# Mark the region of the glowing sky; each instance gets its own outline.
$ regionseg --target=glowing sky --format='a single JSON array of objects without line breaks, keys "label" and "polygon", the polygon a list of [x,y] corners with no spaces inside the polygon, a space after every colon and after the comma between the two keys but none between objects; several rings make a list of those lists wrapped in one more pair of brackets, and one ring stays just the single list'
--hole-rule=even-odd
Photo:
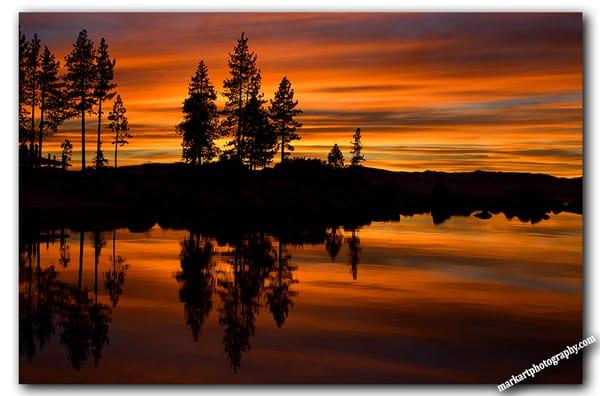
[{"label": "glowing sky", "polygon": [[[180,139],[173,128],[181,120],[181,104],[187,92],[188,81],[200,59],[206,62],[211,80],[219,92],[228,73],[226,62],[238,36],[245,31],[252,51],[256,51],[263,78],[263,90],[269,99],[284,75],[290,79],[303,112],[302,140],[296,144],[296,155],[323,158],[336,141],[349,158],[349,144],[354,128],[361,127],[368,166],[399,170],[493,170],[543,172],[561,176],[582,176],[582,19],[581,14],[184,14],[20,14],[20,25],[29,39],[35,31],[62,62],[81,29],[86,29],[96,44],[104,36],[117,63],[115,78],[127,109],[134,139],[119,155],[119,164],[178,161],[181,156]],[[45,147],[56,154],[63,138],[71,138],[75,146],[74,161],[79,162],[78,121],[67,122]],[[90,120],[89,147],[93,148],[95,124]],[[105,151],[111,152],[109,135],[105,135]]]}]

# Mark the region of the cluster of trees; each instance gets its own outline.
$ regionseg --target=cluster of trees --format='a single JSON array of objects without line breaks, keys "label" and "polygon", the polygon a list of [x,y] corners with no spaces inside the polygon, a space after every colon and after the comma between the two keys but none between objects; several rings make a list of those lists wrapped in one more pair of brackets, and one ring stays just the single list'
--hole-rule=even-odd
[{"label": "cluster of trees", "polygon": [[[227,99],[224,108],[219,112],[216,102],[217,93],[209,78],[207,65],[201,59],[188,87],[188,95],[183,103],[183,121],[176,126],[176,130],[182,137],[182,157],[184,161],[196,165],[212,160],[220,153],[222,159],[235,159],[252,169],[263,168],[270,164],[277,152],[280,152],[282,164],[294,149],[292,142],[301,139],[297,132],[303,125],[295,118],[303,112],[297,107],[298,101],[294,99],[294,91],[288,78],[284,76],[268,106],[261,89],[261,74],[256,64],[257,55],[249,49],[247,37],[242,32],[228,61],[229,77],[223,84],[223,96]],[[361,132],[360,128],[355,131],[352,147],[351,166],[357,166],[366,159],[362,154]],[[339,146],[335,144],[328,156],[328,164],[335,168],[344,168],[344,158]],[[221,153],[215,142],[222,137],[232,138],[227,144],[228,149]]]},{"label": "cluster of trees", "polygon": [[[117,85],[113,82],[116,60],[110,57],[106,40],[101,38],[99,46],[95,48],[86,31],[82,29],[71,51],[65,58],[65,73],[60,75],[61,65],[46,45],[42,51],[40,41],[36,33],[29,41],[22,32],[19,38],[19,139],[21,146],[30,143],[40,161],[43,157],[43,138],[57,131],[58,127],[67,119],[81,118],[81,153],[82,171],[86,169],[86,115],[97,115],[97,133],[96,152],[93,160],[95,167],[100,168],[108,164],[101,147],[103,103],[114,98],[113,109],[108,118],[110,122],[107,126],[114,134],[115,155],[114,160],[116,167],[117,147],[128,143],[130,136],[124,104],[116,91]],[[62,154],[70,159],[73,145],[66,139],[61,146],[63,150]]]},{"label": "cluster of trees", "polygon": [[[357,128],[353,136],[353,140],[350,142],[352,146],[351,152],[351,166],[359,166],[366,159],[362,153],[361,131],[360,128]],[[337,143],[335,143],[328,155],[327,160],[328,164],[334,168],[344,168],[344,157],[342,152]]]},{"label": "cluster of trees", "polygon": [[[301,139],[297,132],[303,125],[296,119],[301,113],[291,83],[287,77],[283,77],[272,99],[267,102],[261,90],[261,73],[257,66],[257,55],[249,49],[247,37],[242,33],[228,59],[229,76],[223,83],[223,96],[227,99],[222,110],[217,107],[217,93],[209,78],[207,65],[201,60],[188,86],[188,95],[183,103],[183,121],[176,126],[176,130],[182,137],[182,157],[186,162],[197,165],[210,161],[218,155],[223,159],[234,159],[254,170],[268,166],[279,151],[283,163],[294,149],[292,142]],[[20,32],[19,43],[19,139],[22,146],[29,144],[39,164],[43,157],[43,138],[54,133],[65,120],[76,118],[81,119],[81,159],[82,171],[86,170],[86,116],[97,116],[97,137],[93,166],[100,168],[109,164],[102,149],[102,121],[104,103],[113,99],[113,106],[108,118],[108,127],[114,135],[114,166],[117,166],[118,147],[126,145],[131,137],[125,107],[114,80],[115,59],[110,56],[106,40],[101,38],[99,46],[95,47],[86,30],[82,30],[65,60],[65,73],[60,75],[61,65],[46,45],[43,49],[36,33],[30,41]],[[364,160],[359,128],[354,135],[351,164],[357,166]],[[344,168],[344,156],[336,143],[328,156],[328,163],[335,168]],[[61,145],[63,163],[71,160],[73,143],[67,139]],[[215,141],[226,137],[230,138],[225,150],[220,150]]]},{"label": "cluster of trees", "polygon": [[[237,160],[252,169],[263,168],[272,162],[275,155],[279,150],[282,163],[294,149],[292,142],[300,138],[296,132],[303,125],[295,119],[302,111],[297,108],[298,101],[294,99],[294,91],[290,81],[284,76],[268,107],[261,89],[261,73],[256,64],[257,55],[248,48],[248,39],[242,32],[228,61],[229,77],[223,82],[223,96],[227,99],[223,109],[219,111],[216,104],[217,94],[208,77],[208,70],[204,62],[200,61],[196,71],[192,77],[188,89],[188,95],[183,104],[183,121],[175,128],[182,137],[183,157],[184,161],[199,165],[212,159],[220,153],[221,158]],[[232,138],[227,144],[228,149],[221,153],[215,142],[224,137]]]}]

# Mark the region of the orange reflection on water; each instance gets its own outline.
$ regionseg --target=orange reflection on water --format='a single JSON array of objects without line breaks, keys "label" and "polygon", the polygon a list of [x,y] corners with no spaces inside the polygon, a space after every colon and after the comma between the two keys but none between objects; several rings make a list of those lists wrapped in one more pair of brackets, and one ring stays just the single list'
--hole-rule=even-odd
[{"label": "orange reflection on water", "polygon": [[[496,382],[580,339],[582,290],[581,216],[564,213],[534,225],[497,215],[486,222],[473,217],[454,217],[440,225],[433,225],[430,216],[413,216],[394,223],[377,222],[356,230],[328,229],[323,244],[281,245],[276,237],[259,233],[247,234],[244,238],[193,234],[183,230],[164,230],[157,226],[142,234],[117,229],[113,254],[112,231],[99,234],[106,244],[97,244],[99,233],[84,233],[81,289],[111,309],[108,340],[95,367],[92,351],[77,371],[68,361],[69,351],[60,341],[65,312],[56,311],[55,334],[29,358],[21,352],[20,382],[167,382],[186,383],[207,382],[312,383],[343,382],[446,383]],[[60,242],[41,244],[39,256],[22,247],[20,287],[22,316],[26,317],[29,291],[42,284],[37,275],[54,265],[61,283],[76,288],[79,278],[80,232],[69,231],[61,252],[69,251],[70,263],[62,268]],[[573,359],[535,379],[544,382],[581,382],[581,361]],[[112,258],[121,256],[126,264],[120,297],[115,305],[105,285],[105,274],[115,267]],[[101,279],[95,294],[95,279]]]}]

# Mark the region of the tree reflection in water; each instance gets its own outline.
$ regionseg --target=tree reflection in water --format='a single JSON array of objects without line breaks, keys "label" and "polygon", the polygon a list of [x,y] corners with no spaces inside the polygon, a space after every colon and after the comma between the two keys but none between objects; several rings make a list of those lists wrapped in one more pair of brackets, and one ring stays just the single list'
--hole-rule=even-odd
[{"label": "tree reflection in water", "polygon": [[[298,293],[293,286],[299,283],[295,276],[296,267],[288,250],[286,240],[296,245],[324,243],[330,257],[333,261],[343,247],[344,232],[336,227],[296,234],[286,234],[278,239],[264,232],[243,232],[209,237],[190,230],[180,243],[179,268],[173,275],[179,286],[178,298],[183,305],[185,323],[189,328],[195,341],[199,339],[203,326],[213,310],[213,305],[217,303],[216,316],[223,331],[222,342],[225,354],[234,374],[239,371],[243,355],[251,350],[251,341],[256,329],[256,318],[261,308],[265,307],[279,329],[285,325]],[[76,281],[68,282],[61,280],[54,264],[41,269],[39,239],[20,245],[19,326],[20,353],[30,362],[57,332],[58,340],[65,349],[72,367],[78,371],[86,361],[93,359],[95,365],[99,365],[104,349],[109,343],[109,331],[112,315],[112,309],[116,308],[122,295],[129,267],[124,257],[117,253],[117,230],[112,230],[112,251],[107,261],[102,261],[102,252],[106,245],[105,233],[94,231],[89,234],[94,259],[92,291],[84,281],[84,232],[78,232],[79,252]],[[73,242],[65,229],[60,229],[58,268],[66,268],[71,264],[70,246]],[[357,230],[353,229],[348,241],[352,278],[356,279],[361,248]],[[103,275],[104,288],[100,290],[99,277]]]},{"label": "tree reflection in water", "polygon": [[110,258],[112,266],[105,274],[105,281],[104,286],[109,295],[110,300],[113,308],[117,306],[120,297],[123,292],[126,274],[129,268],[124,257],[116,254],[116,230],[113,230],[112,245],[112,255]]},{"label": "tree reflection in water", "polygon": [[283,242],[279,240],[278,247],[277,264],[275,268],[269,276],[268,283],[265,291],[267,303],[274,320],[278,327],[281,328],[288,316],[290,307],[293,307],[293,297],[297,296],[297,292],[292,290],[291,286],[299,281],[293,278],[293,272],[298,268],[290,264],[291,255],[287,251]]},{"label": "tree reflection in water", "polygon": [[213,264],[212,260],[213,252],[213,244],[208,240],[203,238],[198,234],[190,232],[188,237],[181,242],[181,247],[180,260],[181,270],[175,273],[175,279],[180,283],[179,296],[180,301],[184,304],[184,313],[185,319],[192,332],[194,340],[197,341],[203,324],[210,313],[212,309],[212,296],[214,289],[215,281],[213,275]]},{"label": "tree reflection in water", "polygon": [[[66,349],[69,361],[74,369],[79,370],[89,357],[93,357],[96,366],[101,359],[103,347],[109,343],[108,335],[112,312],[109,306],[99,301],[98,274],[102,247],[106,245],[101,232],[94,232],[92,236],[94,251],[94,289],[91,296],[83,281],[84,259],[84,232],[79,232],[79,264],[76,285],[60,280],[55,265],[50,265],[42,270],[40,263],[40,237],[36,240],[24,242],[20,248],[19,283],[19,294],[20,308],[19,312],[20,354],[26,356],[30,362],[59,328],[59,341]],[[70,262],[69,247],[65,230],[61,228],[60,239],[60,249],[58,262],[62,268],[66,268]],[[35,260],[36,268],[32,268]]]},{"label": "tree reflection in water", "polygon": [[357,229],[351,229],[351,237],[348,241],[349,248],[350,252],[350,258],[351,272],[353,280],[357,280],[358,270],[358,265],[360,261],[360,251],[361,253],[360,240],[357,234]]},{"label": "tree reflection in water", "polygon": [[[19,263],[20,282],[19,289],[19,346],[20,354],[25,354],[30,362],[38,350],[42,350],[55,331],[53,319],[56,309],[56,302],[57,273],[54,266],[41,270],[40,261],[40,242],[25,244],[22,248]],[[35,270],[33,266],[34,260],[36,264]]]},{"label": "tree reflection in water", "polygon": [[338,227],[331,227],[330,231],[326,233],[325,247],[330,257],[332,262],[335,260],[341,249],[343,243],[344,237],[342,233],[338,233]]},{"label": "tree reflection in water", "polygon": [[241,358],[244,353],[250,350],[250,338],[255,334],[255,316],[259,313],[260,303],[260,297],[264,287],[264,282],[274,266],[276,256],[271,240],[265,233],[254,232],[240,236],[232,241],[232,250],[226,254],[232,269],[227,272],[221,271],[217,284],[219,287],[218,294],[221,300],[222,306],[219,312],[219,323],[224,329],[224,335],[222,341],[232,369],[237,373],[240,366]]}]

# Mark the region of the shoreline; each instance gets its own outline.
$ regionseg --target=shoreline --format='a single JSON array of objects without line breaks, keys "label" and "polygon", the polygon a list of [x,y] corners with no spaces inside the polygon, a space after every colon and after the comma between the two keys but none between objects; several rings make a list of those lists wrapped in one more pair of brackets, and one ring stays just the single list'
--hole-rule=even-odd
[{"label": "shoreline", "polygon": [[278,228],[294,227],[295,223],[309,225],[336,225],[360,226],[376,220],[397,220],[400,215],[431,213],[435,225],[454,215],[472,215],[478,212],[491,213],[500,213],[534,223],[542,220],[551,214],[565,211],[582,214],[583,178],[563,178],[542,174],[476,171],[455,173],[430,171],[420,172],[398,172],[366,167],[333,169],[313,160],[297,160],[260,171],[250,171],[233,163],[212,163],[199,167],[183,164],[150,164],[117,168],[89,169],[85,175],[78,171],[65,172],[55,169],[19,169],[19,220],[22,227],[34,227],[53,224],[103,228],[115,225],[140,227],[144,224],[157,223],[191,228],[203,224],[217,227],[266,226]]}]

